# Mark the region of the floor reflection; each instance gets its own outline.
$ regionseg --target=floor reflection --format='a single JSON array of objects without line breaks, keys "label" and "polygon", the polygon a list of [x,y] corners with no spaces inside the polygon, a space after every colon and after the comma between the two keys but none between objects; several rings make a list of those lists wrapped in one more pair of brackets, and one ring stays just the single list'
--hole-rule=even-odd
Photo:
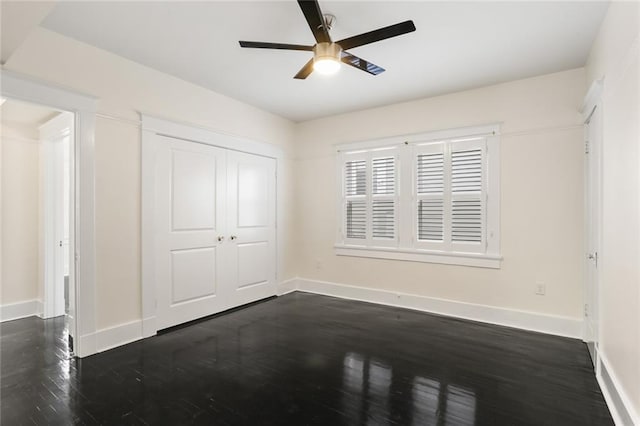
[{"label": "floor reflection", "polygon": [[413,407],[412,420],[412,425],[416,426],[433,425],[437,424],[440,395],[440,383],[434,380],[421,377],[415,377],[412,392],[412,403]]},{"label": "floor reflection", "polygon": [[[369,358],[357,353],[349,353],[344,356],[343,369],[343,391],[342,406],[350,424],[381,424],[391,417],[391,398],[392,384],[395,392],[401,395],[411,395],[411,413],[403,412],[403,416],[410,414],[412,425],[450,425],[471,426],[476,424],[476,397],[472,390],[452,384],[441,384],[438,380],[417,376],[413,378],[413,383],[405,382],[393,384],[393,368],[376,358]],[[401,388],[403,383],[412,388],[410,393]]]},{"label": "floor reflection", "polygon": [[343,407],[344,412],[348,414],[348,418],[355,424],[379,424],[389,417],[389,399],[392,380],[392,371],[391,367],[376,359],[369,359],[354,353],[348,353],[344,359],[344,372],[343,376],[344,384]]}]

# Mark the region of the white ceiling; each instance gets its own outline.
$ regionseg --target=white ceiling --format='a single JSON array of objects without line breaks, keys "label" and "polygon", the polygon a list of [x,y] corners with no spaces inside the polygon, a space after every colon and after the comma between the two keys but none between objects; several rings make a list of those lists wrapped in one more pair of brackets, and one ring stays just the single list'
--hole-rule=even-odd
[{"label": "white ceiling", "polygon": [[226,2],[59,2],[41,25],[49,29],[112,52],[137,62],[267,110],[295,121],[302,121],[323,116],[463,90],[583,66],[607,7],[607,2],[386,2],[376,1],[340,2],[320,1],[323,12],[334,14],[338,19],[330,34],[336,40],[409,19],[415,22],[417,32],[353,49],[353,53],[388,70],[377,77],[344,65],[337,75],[330,77],[313,74],[305,81],[292,78],[311,56],[309,52],[239,48],[238,40],[313,44],[313,37],[296,1],[237,1]]}]

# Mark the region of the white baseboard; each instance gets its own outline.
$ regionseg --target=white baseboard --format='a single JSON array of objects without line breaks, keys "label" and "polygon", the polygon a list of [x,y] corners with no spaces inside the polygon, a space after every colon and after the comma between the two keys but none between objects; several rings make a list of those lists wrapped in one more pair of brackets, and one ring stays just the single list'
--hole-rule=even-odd
[{"label": "white baseboard", "polygon": [[[151,317],[138,320],[99,330],[92,334],[82,336],[82,347],[87,349],[84,354],[77,354],[82,357],[87,356],[140,340],[155,335],[157,330],[156,321],[156,317]],[[292,279],[283,282],[278,285],[278,295],[282,295],[296,290],[296,279]],[[95,352],[90,349],[95,347]]]},{"label": "white baseboard", "polygon": [[142,321],[142,337],[145,338],[153,336],[157,334],[157,330],[156,317],[154,316],[152,317],[144,318]]},{"label": "white baseboard", "polygon": [[342,284],[298,278],[296,282],[296,289],[307,292],[398,307],[411,309],[453,317],[517,328],[572,338],[582,338],[582,320],[577,318],[550,315],[526,311],[516,310],[484,305],[474,304],[396,292],[353,286]]},{"label": "white baseboard", "polygon": [[15,320],[31,316],[37,316],[43,311],[39,308],[42,306],[42,302],[36,299],[26,301],[2,305],[0,307],[0,322]]},{"label": "white baseboard", "polygon": [[142,330],[143,324],[143,320],[136,320],[130,322],[102,329],[95,332],[81,337],[81,348],[83,348],[83,354],[76,354],[81,357],[85,357],[137,341],[143,338]]},{"label": "white baseboard", "polygon": [[143,324],[141,320],[136,320],[134,321],[107,328],[99,330],[95,333],[96,337],[96,346],[97,352],[101,352],[139,340],[143,339],[142,328]]},{"label": "white baseboard", "polygon": [[97,353],[96,346],[96,333],[92,333],[83,335],[76,339],[75,350],[75,355],[81,358],[89,356]]},{"label": "white baseboard", "polygon": [[635,410],[630,399],[621,384],[611,366],[605,354],[601,350],[598,354],[599,372],[596,377],[616,425],[619,426],[640,426],[640,416]]},{"label": "white baseboard", "polygon": [[278,283],[277,290],[277,295],[280,296],[290,293],[297,290],[297,283],[298,279],[296,278],[291,278],[293,279],[286,280],[282,282]]}]

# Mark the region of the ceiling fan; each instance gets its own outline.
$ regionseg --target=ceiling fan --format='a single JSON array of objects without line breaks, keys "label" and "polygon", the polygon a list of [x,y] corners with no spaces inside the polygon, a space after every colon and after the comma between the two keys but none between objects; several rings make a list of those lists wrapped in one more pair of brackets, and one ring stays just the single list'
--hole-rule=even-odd
[{"label": "ceiling fan", "polygon": [[338,70],[341,62],[376,76],[385,71],[383,68],[349,53],[346,50],[394,37],[415,31],[415,24],[410,20],[392,25],[334,42],[330,38],[329,31],[335,19],[334,15],[323,15],[317,0],[297,0],[317,43],[312,46],[304,45],[246,41],[239,41],[241,48],[256,48],[307,51],[312,51],[314,55],[293,78],[298,79],[306,79],[314,70],[321,73],[330,74]]}]

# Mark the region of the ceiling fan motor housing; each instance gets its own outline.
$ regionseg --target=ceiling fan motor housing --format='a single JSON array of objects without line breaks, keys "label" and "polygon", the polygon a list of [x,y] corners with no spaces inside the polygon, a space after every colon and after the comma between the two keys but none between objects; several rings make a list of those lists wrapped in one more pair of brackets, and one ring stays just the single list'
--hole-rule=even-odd
[{"label": "ceiling fan motor housing", "polygon": [[340,67],[340,63],[342,48],[337,43],[329,42],[322,42],[316,44],[313,49],[314,51],[313,65],[314,69],[322,74],[334,74]]}]

